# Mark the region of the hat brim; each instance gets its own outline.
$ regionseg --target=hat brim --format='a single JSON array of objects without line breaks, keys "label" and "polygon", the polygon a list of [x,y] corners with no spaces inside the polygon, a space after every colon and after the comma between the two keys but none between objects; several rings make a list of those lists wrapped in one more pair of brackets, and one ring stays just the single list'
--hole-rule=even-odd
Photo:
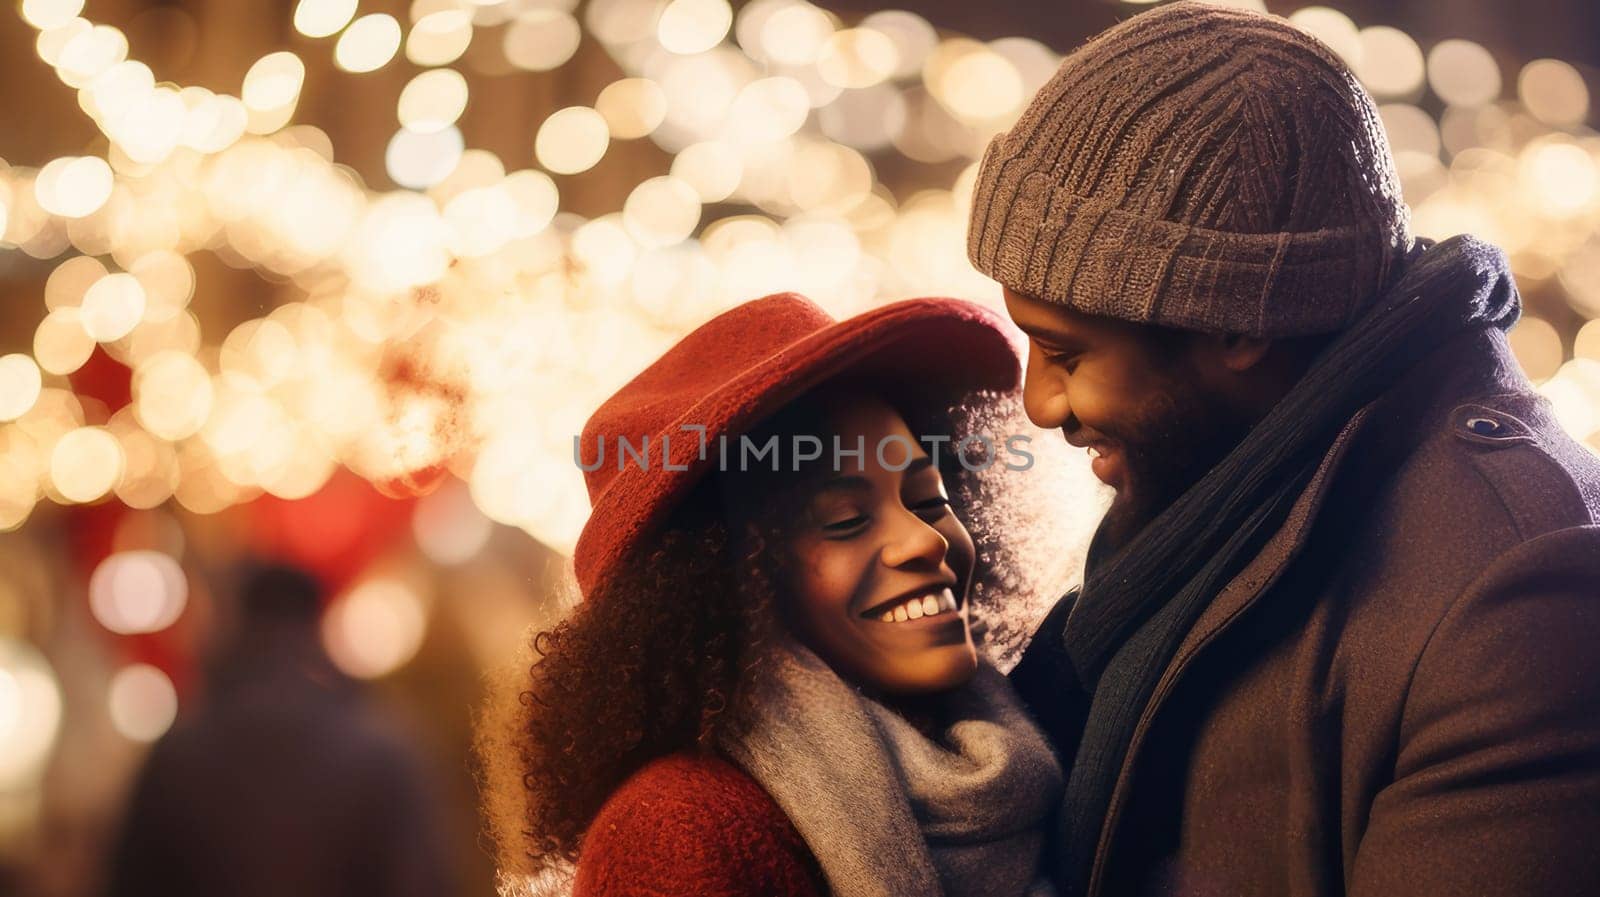
[{"label": "hat brim", "polygon": [[[975,391],[1010,392],[1020,383],[1021,337],[1004,317],[984,307],[956,299],[924,298],[890,303],[816,331],[737,375],[674,421],[667,458],[651,456],[643,469],[630,463],[594,498],[591,513],[573,553],[579,588],[587,596],[616,563],[667,519],[676,505],[716,463],[717,451],[701,447],[714,445],[719,436],[741,435],[817,386],[840,377],[877,379],[913,387],[920,396],[953,404]],[[697,433],[705,426],[705,442]]]}]

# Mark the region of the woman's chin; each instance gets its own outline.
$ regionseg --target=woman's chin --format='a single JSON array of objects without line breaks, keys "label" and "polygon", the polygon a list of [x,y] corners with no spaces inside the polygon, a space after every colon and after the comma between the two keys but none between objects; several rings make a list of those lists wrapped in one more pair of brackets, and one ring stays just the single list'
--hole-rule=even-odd
[{"label": "woman's chin", "polygon": [[931,695],[955,689],[967,683],[975,673],[978,665],[976,649],[969,637],[960,643],[923,649],[912,656],[898,657],[885,664],[878,677],[877,688],[886,694],[910,697]]}]

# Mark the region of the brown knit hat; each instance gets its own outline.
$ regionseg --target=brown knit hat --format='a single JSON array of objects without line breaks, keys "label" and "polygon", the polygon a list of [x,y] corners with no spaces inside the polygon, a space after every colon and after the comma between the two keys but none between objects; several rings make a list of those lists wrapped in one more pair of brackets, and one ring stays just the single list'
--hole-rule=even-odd
[{"label": "brown knit hat", "polygon": [[1376,297],[1411,244],[1409,220],[1375,104],[1334,52],[1280,18],[1197,2],[1179,2],[1138,15],[1098,36],[1065,59],[1013,128],[990,143],[974,191],[968,250],[975,267],[1014,291],[1088,313],[1187,329],[1274,337],[1333,331],[1348,325]]}]

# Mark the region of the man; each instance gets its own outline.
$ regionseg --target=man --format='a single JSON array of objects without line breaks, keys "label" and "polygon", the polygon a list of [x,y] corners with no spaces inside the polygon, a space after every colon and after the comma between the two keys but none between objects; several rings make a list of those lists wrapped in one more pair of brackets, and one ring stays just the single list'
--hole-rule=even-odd
[{"label": "man", "polygon": [[252,571],[242,590],[238,631],[222,648],[206,682],[206,699],[155,745],[133,789],[110,864],[106,893],[114,897],[379,897],[446,897],[459,891],[448,848],[446,823],[431,773],[400,727],[328,659],[318,640],[321,586],[307,574],[290,567],[266,566]]},{"label": "man", "polygon": [[1414,241],[1374,103],[1330,50],[1276,18],[1184,1],[1131,19],[1070,55],[1013,128],[990,146],[977,181],[968,247],[975,266],[1004,285],[1009,314],[1031,340],[1024,400],[1031,419],[1090,451],[1094,471],[1117,495],[1092,544],[1083,590],[1065,598],[1042,625],[1012,678],[1072,769],[1051,859],[1063,895],[1531,895],[1597,893],[1600,874],[1600,462],[1562,433],[1513,360],[1504,333],[1518,316],[1518,297],[1500,250],[1471,238]]}]

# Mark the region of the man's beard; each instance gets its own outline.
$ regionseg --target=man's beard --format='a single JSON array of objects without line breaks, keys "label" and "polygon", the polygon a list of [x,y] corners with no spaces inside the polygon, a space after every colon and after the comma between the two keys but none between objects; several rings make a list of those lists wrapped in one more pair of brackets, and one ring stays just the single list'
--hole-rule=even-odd
[{"label": "man's beard", "polygon": [[1169,389],[1118,432],[1105,431],[1125,455],[1126,473],[1124,481],[1097,532],[1093,543],[1093,557],[1102,559],[1117,553],[1213,468],[1247,435],[1254,422],[1185,381],[1174,380]]}]

